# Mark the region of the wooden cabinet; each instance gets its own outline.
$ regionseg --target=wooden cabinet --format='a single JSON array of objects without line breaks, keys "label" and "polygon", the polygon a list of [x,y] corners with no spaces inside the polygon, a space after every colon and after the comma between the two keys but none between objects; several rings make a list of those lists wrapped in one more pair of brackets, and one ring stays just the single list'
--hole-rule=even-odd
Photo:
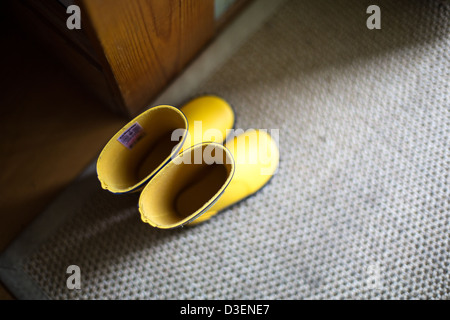
[{"label": "wooden cabinet", "polygon": [[[32,32],[50,51],[55,53],[75,75],[79,77],[111,110],[132,117],[144,109],[186,66],[218,32],[248,0],[222,1],[221,7],[213,0],[40,0],[11,0],[10,4],[16,15],[28,31]],[[70,15],[66,12],[67,6],[76,4],[81,10],[81,30],[69,30],[66,25],[66,21]],[[224,1],[227,9],[219,13],[217,8],[224,8]]]}]

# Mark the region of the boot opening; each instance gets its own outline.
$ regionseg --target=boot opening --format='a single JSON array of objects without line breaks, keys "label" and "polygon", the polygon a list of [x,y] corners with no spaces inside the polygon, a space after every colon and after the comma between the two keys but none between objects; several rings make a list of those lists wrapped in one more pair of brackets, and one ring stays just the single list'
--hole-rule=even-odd
[{"label": "boot opening", "polygon": [[[143,220],[154,226],[162,228],[172,228],[184,223],[194,218],[198,215],[202,213],[214,203],[224,190],[233,176],[234,168],[234,162],[229,152],[226,152],[224,147],[217,144],[217,149],[212,152],[216,159],[222,159],[218,162],[210,163],[202,157],[200,162],[195,158],[194,154],[199,150],[201,154],[205,149],[206,146],[211,144],[206,144],[195,146],[187,150],[176,158],[180,158],[184,155],[188,161],[176,164],[174,160],[165,167],[150,181],[141,194],[139,205]],[[214,152],[220,152],[215,155]]]},{"label": "boot opening", "polygon": [[141,128],[138,136],[132,144],[128,146],[121,143],[120,138],[127,130],[116,135],[107,145],[104,149],[98,161],[97,168],[99,179],[102,183],[103,187],[113,192],[124,192],[132,190],[137,186],[167,160],[173,153],[174,148],[180,143],[180,139],[172,142],[172,133],[177,129],[187,129],[187,122],[181,112],[172,107],[159,107],[149,110],[141,117],[137,118],[135,122],[131,122],[127,127],[131,127],[134,123],[138,123]]}]

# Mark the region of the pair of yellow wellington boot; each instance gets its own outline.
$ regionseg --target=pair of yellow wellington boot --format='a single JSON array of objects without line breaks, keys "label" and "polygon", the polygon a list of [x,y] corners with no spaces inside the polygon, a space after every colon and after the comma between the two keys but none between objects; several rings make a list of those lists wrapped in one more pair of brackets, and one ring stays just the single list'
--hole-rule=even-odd
[{"label": "pair of yellow wellington boot", "polygon": [[233,204],[253,194],[264,186],[275,173],[279,162],[279,154],[277,145],[270,135],[261,130],[250,130],[226,140],[227,135],[234,125],[234,112],[226,101],[216,96],[203,96],[194,99],[179,109],[168,105],[157,106],[149,109],[132,120],[111,138],[102,151],[97,162],[97,172],[102,188],[114,193],[127,193],[141,191],[139,202],[139,210],[143,221],[157,228],[170,229],[188,224],[193,225],[206,220]]}]

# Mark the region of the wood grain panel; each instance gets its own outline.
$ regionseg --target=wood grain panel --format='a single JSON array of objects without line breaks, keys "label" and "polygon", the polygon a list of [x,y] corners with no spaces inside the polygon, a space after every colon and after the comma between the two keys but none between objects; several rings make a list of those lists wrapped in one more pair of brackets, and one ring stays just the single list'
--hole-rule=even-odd
[{"label": "wood grain panel", "polygon": [[119,0],[79,0],[82,11],[82,25],[87,31],[100,58],[112,89],[118,98],[123,104],[123,108],[131,115],[138,113],[169,83],[204,46],[215,33],[214,10],[214,0],[131,0],[127,1]]}]

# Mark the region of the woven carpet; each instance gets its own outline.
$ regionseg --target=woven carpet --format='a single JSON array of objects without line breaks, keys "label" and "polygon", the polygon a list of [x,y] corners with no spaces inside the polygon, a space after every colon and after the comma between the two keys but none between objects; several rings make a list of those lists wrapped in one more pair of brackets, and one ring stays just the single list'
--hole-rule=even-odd
[{"label": "woven carpet", "polygon": [[[450,245],[449,137],[450,133],[450,28],[450,1],[376,1],[381,10],[381,30],[369,30],[366,26],[368,1],[293,1],[286,3],[192,94],[214,93],[227,99],[237,112],[236,128],[279,130],[280,166],[276,175],[267,186],[254,196],[226,210],[204,224],[167,231],[155,229],[141,222],[137,208],[138,195],[114,195],[102,190],[94,174],[77,181],[78,192],[64,209],[72,212],[60,227],[22,262],[25,272],[50,299],[446,299],[450,298],[449,279]],[[68,265],[79,265],[81,272],[81,290],[69,290],[66,286]]]}]

